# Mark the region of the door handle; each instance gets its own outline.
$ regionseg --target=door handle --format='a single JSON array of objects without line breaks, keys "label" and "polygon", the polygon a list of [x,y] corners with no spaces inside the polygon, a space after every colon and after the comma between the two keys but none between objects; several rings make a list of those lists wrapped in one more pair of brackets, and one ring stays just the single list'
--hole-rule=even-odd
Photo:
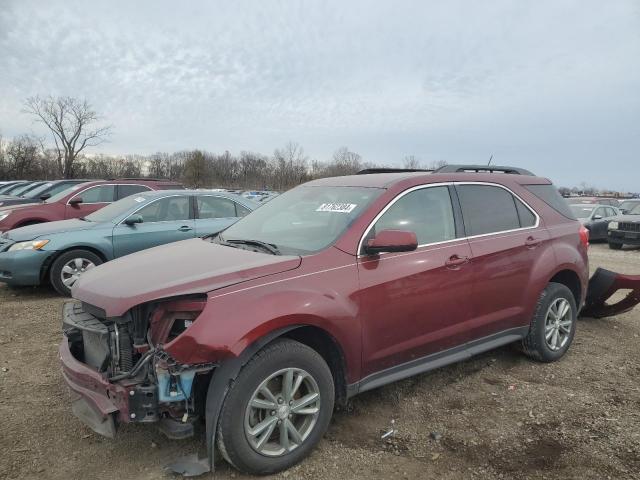
[{"label": "door handle", "polygon": [[188,226],[184,225],[186,226],[181,226],[178,230],[182,232],[187,232],[192,230],[192,227]]},{"label": "door handle", "polygon": [[543,239],[539,239],[531,236],[527,238],[525,242],[525,246],[528,248],[535,248],[541,244]]},{"label": "door handle", "polygon": [[452,255],[449,259],[445,261],[445,266],[448,268],[453,269],[457,269],[461,266],[469,262],[469,257],[456,255]]}]

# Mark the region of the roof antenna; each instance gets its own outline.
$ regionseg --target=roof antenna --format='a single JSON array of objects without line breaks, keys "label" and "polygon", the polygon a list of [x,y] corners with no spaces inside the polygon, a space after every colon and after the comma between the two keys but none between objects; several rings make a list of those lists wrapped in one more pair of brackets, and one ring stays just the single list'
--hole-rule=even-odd
[{"label": "roof antenna", "polygon": [[490,158],[487,165],[489,165],[487,166],[491,165],[492,160],[493,156],[493,154],[491,154]]}]

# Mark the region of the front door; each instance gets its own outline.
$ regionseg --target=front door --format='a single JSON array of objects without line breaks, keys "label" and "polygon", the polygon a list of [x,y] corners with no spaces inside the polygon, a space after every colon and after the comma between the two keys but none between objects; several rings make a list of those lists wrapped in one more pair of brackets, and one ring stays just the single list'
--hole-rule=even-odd
[{"label": "front door", "polygon": [[195,224],[191,214],[190,201],[189,197],[184,195],[177,195],[160,199],[148,204],[134,214],[142,216],[143,222],[130,225],[122,223],[113,228],[113,241],[114,257],[119,257],[145,249],[160,245],[195,237]]},{"label": "front door", "polygon": [[456,229],[449,186],[421,187],[401,195],[376,222],[367,235],[368,239],[378,231],[390,229],[414,231],[420,244],[415,252],[385,253],[375,256],[359,255],[358,268],[360,285],[359,302],[363,328],[363,376],[419,359],[464,342],[465,324],[471,317],[470,295],[472,278],[470,265],[471,253],[468,243]]}]

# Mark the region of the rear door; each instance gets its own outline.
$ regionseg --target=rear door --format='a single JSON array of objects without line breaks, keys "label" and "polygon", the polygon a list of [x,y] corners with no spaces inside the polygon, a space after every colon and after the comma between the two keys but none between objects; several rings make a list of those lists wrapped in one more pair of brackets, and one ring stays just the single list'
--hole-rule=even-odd
[{"label": "rear door", "polygon": [[509,190],[497,184],[455,183],[460,202],[465,228],[472,254],[473,286],[471,295],[473,314],[472,327],[467,332],[470,341],[526,324],[531,320],[525,318],[527,289],[535,260],[541,249],[548,246],[549,234],[541,224],[537,213]]},{"label": "rear door", "polygon": [[[65,207],[65,217],[66,219],[83,217],[113,202],[115,197],[115,185],[111,184],[93,186],[79,192],[70,198]],[[73,203],[78,199],[82,199],[82,203]]]},{"label": "rear door", "polygon": [[378,255],[367,255],[361,252],[358,258],[360,290],[358,295],[363,328],[363,372],[365,376],[375,372],[422,359],[428,355],[465,342],[466,323],[471,319],[471,304],[467,299],[472,286],[471,253],[470,248],[455,220],[454,209],[449,185],[424,186],[402,194],[393,201],[375,222],[362,243],[379,231],[389,229],[414,231],[419,245],[416,251],[400,253],[385,253]]},{"label": "rear door", "polygon": [[195,225],[192,213],[190,197],[186,195],[176,195],[156,200],[146,205],[134,213],[142,217],[144,222],[131,225],[122,223],[114,227],[113,236],[114,257],[118,257],[156,246],[195,237]]},{"label": "rear door", "polygon": [[196,195],[196,218],[195,222],[196,228],[196,236],[200,237],[218,232],[226,228],[251,211],[242,205],[232,200],[222,196],[210,195]]}]

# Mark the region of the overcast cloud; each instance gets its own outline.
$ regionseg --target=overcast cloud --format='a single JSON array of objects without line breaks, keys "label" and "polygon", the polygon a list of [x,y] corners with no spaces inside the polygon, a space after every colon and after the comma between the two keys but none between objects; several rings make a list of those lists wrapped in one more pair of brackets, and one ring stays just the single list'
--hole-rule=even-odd
[{"label": "overcast cloud", "polygon": [[26,96],[51,94],[85,97],[115,126],[111,141],[98,150],[110,153],[146,153],[196,148],[218,151],[256,150],[267,154],[290,140],[300,142],[310,157],[325,160],[343,144],[372,162],[400,165],[404,155],[415,155],[424,162],[485,163],[493,153],[495,162],[526,167],[563,185],[589,184],[640,191],[640,2],[636,0],[584,1],[369,1],[301,2],[247,1],[221,2],[119,1],[14,1],[3,1],[0,7],[0,130],[5,138],[26,132],[44,133],[20,108]]}]

